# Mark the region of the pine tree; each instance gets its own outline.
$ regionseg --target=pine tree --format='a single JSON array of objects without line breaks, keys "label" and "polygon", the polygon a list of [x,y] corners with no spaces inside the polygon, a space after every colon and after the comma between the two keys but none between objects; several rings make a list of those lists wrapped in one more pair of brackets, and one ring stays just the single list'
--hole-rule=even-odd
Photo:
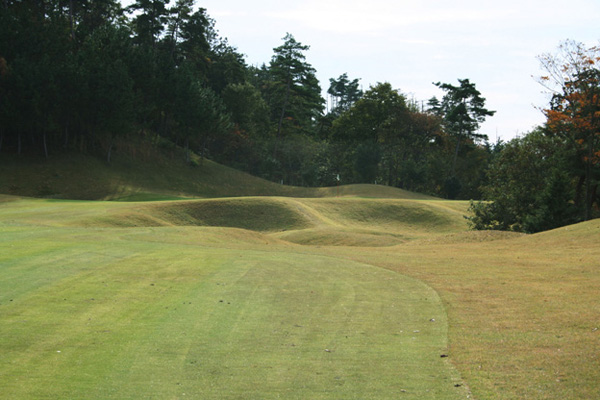
[{"label": "pine tree", "polygon": [[447,134],[451,135],[455,139],[456,143],[455,151],[451,168],[451,177],[455,177],[456,171],[456,165],[461,144],[467,140],[479,141],[488,137],[478,133],[479,125],[484,122],[486,117],[495,115],[495,111],[491,111],[485,108],[485,100],[472,82],[467,79],[459,79],[460,86],[456,86],[446,83],[435,83],[433,84],[446,92],[440,103],[436,98],[431,99],[429,103],[432,107],[432,111],[443,118],[443,126]]},{"label": "pine tree", "polygon": [[[274,49],[274,53],[269,67],[270,79],[270,89],[268,94],[271,106],[277,119],[276,141],[279,141],[284,134],[295,131],[306,134],[310,133],[316,119],[322,112],[324,101],[321,95],[321,89],[315,74],[315,69],[307,62],[304,53],[310,48],[297,41],[289,32],[283,39],[284,44]],[[277,144],[274,151],[277,152]]]}]

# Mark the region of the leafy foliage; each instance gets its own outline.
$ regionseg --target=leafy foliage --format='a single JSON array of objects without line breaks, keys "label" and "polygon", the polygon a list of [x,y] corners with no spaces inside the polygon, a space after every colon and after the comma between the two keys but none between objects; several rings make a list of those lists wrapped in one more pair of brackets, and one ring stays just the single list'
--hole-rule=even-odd
[{"label": "leafy foliage", "polygon": [[491,163],[487,174],[490,184],[483,188],[484,196],[488,202],[478,202],[470,204],[472,215],[469,219],[474,229],[512,230],[512,231],[535,232],[554,228],[575,222],[576,209],[572,201],[572,181],[565,172],[569,155],[560,139],[545,136],[541,130],[535,130],[521,139],[514,139],[505,144],[500,144],[501,148]]},{"label": "leafy foliage", "polygon": [[579,165],[581,182],[585,182],[585,200],[578,194],[576,201],[584,204],[584,219],[589,220],[592,216],[592,207],[594,203],[600,201],[597,194],[598,182],[600,178],[600,70],[598,64],[600,60],[600,47],[596,46],[588,48],[581,43],[566,41],[560,45],[557,55],[547,54],[540,56],[541,65],[549,74],[539,78],[539,82],[545,87],[551,90],[552,96],[549,108],[543,110],[547,118],[547,129],[548,133],[565,139],[565,144],[577,150],[575,158]]}]

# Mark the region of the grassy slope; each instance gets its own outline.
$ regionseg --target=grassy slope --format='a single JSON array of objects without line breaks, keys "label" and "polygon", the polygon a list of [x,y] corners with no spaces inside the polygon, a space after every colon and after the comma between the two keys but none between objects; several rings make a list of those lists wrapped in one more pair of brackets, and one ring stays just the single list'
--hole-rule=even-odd
[{"label": "grassy slope", "polygon": [[[303,198],[277,198],[219,199],[179,202],[141,203],[104,203],[41,201],[4,203],[0,223],[4,223],[2,247],[13,252],[12,246],[32,241],[26,232],[40,231],[40,239],[61,232],[76,232],[69,239],[89,236],[112,245],[111,237],[120,232],[133,232],[145,242],[171,243],[179,251],[198,245],[224,249],[227,254],[245,255],[248,250],[265,256],[259,263],[285,263],[295,270],[305,265],[303,259],[329,266],[338,273],[348,260],[389,269],[425,282],[439,294],[448,313],[449,323],[450,358],[470,387],[475,398],[587,399],[597,397],[600,379],[600,323],[598,319],[600,282],[598,263],[600,256],[600,222],[594,221],[537,235],[525,236],[493,232],[467,232],[462,216],[467,204],[428,199],[424,197],[411,198],[407,193],[372,185],[314,190],[286,188],[261,182],[241,194],[266,195],[292,195]],[[32,295],[45,286],[46,276],[37,272],[32,255],[13,253],[19,269],[12,280],[2,280],[11,289],[22,287]],[[64,271],[60,264],[69,254],[70,241],[59,242],[50,252],[39,250],[59,278]],[[159,191],[159,184],[153,183],[124,192],[144,198],[153,197],[151,190],[170,196],[175,190]],[[336,194],[388,198],[384,199],[322,198]],[[215,183],[205,197],[218,197],[228,195]],[[117,254],[93,261],[101,265],[130,247],[115,244]],[[298,280],[313,282],[314,269]],[[248,228],[256,231],[216,227],[220,225]],[[234,210],[242,208],[249,213],[233,214]],[[444,372],[446,379],[456,379],[452,373]],[[186,227],[195,224],[207,226],[202,228]],[[47,226],[46,231],[34,227]],[[244,218],[258,215],[269,217]]]},{"label": "grassy slope", "polygon": [[284,196],[307,197],[351,196],[390,198],[434,199],[431,197],[384,186],[364,185],[351,185],[338,188],[303,188],[279,185],[206,160],[200,166],[192,167],[185,164],[179,159],[155,157],[149,161],[141,159],[134,160],[124,156],[115,156],[111,165],[99,159],[79,154],[52,156],[48,160],[36,158],[31,159],[2,154],[0,158],[0,193],[32,197],[40,197],[72,199],[143,201],[201,197],[206,198],[252,196]]}]

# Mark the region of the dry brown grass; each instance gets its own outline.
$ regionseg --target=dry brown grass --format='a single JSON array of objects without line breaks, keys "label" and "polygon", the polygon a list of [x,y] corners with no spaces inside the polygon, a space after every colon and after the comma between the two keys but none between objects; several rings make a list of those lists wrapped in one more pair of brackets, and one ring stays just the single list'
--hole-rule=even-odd
[{"label": "dry brown grass", "polygon": [[489,241],[421,241],[376,251],[337,249],[330,252],[393,270],[425,281],[439,293],[446,305],[450,322],[451,358],[469,384],[476,399],[588,399],[597,398],[600,385],[600,220],[536,235]]}]

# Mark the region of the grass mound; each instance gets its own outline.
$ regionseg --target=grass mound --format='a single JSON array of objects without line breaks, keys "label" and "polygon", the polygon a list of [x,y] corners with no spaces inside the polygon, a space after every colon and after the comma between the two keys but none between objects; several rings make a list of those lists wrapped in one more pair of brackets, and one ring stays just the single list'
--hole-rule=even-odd
[{"label": "grass mound", "polygon": [[342,201],[335,199],[311,200],[310,205],[328,219],[333,220],[342,225],[349,226],[359,226],[371,228],[376,227],[382,229],[397,231],[404,230],[411,230],[445,232],[465,228],[464,220],[461,212],[450,210],[432,203],[420,201],[402,200],[368,199],[346,199]]},{"label": "grass mound", "polygon": [[406,199],[417,200],[432,200],[437,198],[434,197],[387,186],[383,185],[363,184],[352,184],[350,185],[342,185],[338,187],[315,188],[312,196],[303,196],[306,197],[350,197],[373,198]]},{"label": "grass mound", "polygon": [[80,154],[69,154],[53,156],[48,159],[21,157],[3,154],[0,160],[0,193],[18,196],[64,199],[99,200],[144,201],[174,200],[188,198],[210,198],[252,196],[333,197],[367,197],[409,199],[432,199],[432,197],[379,185],[349,185],[327,188],[303,188],[282,185],[264,180],[205,159],[196,166],[187,165],[180,159],[157,154],[146,158],[139,156],[135,159],[118,153],[110,165],[97,158]]},{"label": "grass mound", "polygon": [[311,226],[311,222],[299,212],[285,199],[263,197],[255,198],[239,198],[152,202],[96,202],[68,201],[41,199],[13,200],[6,210],[11,219],[16,222],[34,225],[105,228],[117,227],[122,228],[174,226],[195,226],[239,228],[260,232],[273,232],[294,229],[303,229]]},{"label": "grass mound", "polygon": [[288,189],[279,185],[221,165],[205,159],[200,165],[193,167],[176,158],[155,157],[151,159],[134,159],[124,156],[117,156],[110,165],[94,157],[80,154],[53,156],[48,159],[30,158],[5,155],[0,160],[0,193],[32,197],[93,200],[149,201],[201,197],[205,198],[234,196],[286,194]]},{"label": "grass mound", "polygon": [[149,213],[175,225],[189,225],[239,228],[262,232],[280,231],[294,229],[301,229],[310,226],[310,222],[302,215],[296,211],[283,199],[265,198],[235,198],[233,199],[222,199],[195,201],[173,202],[166,204],[159,204],[149,207]]},{"label": "grass mound", "polygon": [[521,233],[513,232],[486,230],[488,231],[472,231],[455,233],[439,236],[431,237],[427,237],[417,240],[412,244],[447,244],[470,243],[479,243],[502,240],[507,240],[521,238],[527,235]]},{"label": "grass mound", "polygon": [[378,247],[398,245],[424,237],[434,240],[441,235],[462,232],[467,228],[462,213],[467,210],[464,206],[448,207],[446,202],[397,199],[378,199],[336,198],[334,199],[295,199],[299,210],[314,224],[310,229],[290,230],[276,235],[278,238],[301,245]]},{"label": "grass mound", "polygon": [[198,226],[239,228],[273,235],[277,238],[298,244],[310,245],[361,246],[375,247],[396,245],[417,238],[463,231],[466,227],[460,208],[455,210],[441,205],[446,202],[412,200],[340,198],[330,199],[250,197],[149,202],[93,202],[46,199],[25,199],[20,201],[18,197],[4,196],[7,214],[12,221],[33,225],[103,228],[118,227],[122,228],[176,226]]},{"label": "grass mound", "polygon": [[529,243],[561,248],[568,247],[580,248],[583,246],[600,246],[600,218],[559,228],[549,231],[538,233],[534,235],[530,235],[527,239]]}]

